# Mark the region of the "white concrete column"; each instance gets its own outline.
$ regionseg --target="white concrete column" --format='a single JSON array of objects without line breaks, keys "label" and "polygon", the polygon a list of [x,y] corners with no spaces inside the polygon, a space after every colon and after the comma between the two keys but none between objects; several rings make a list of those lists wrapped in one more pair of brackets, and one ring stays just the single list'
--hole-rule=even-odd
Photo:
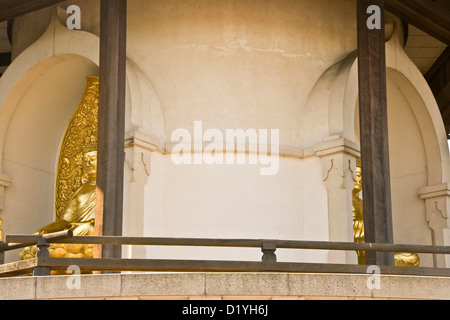
[{"label": "white concrete column", "polygon": [[8,175],[4,173],[0,173],[0,210],[3,210],[4,208],[4,190],[11,185],[11,180]]},{"label": "white concrete column", "polygon": [[[352,193],[356,179],[356,159],[360,156],[359,151],[359,145],[338,136],[334,136],[328,138],[322,143],[315,146],[316,155],[322,158],[323,178],[328,194],[329,239],[330,241],[341,242],[354,242],[353,232]],[[340,263],[357,264],[357,257],[356,252],[334,251],[329,251],[329,263]]]},{"label": "white concrete column", "polygon": [[[125,159],[124,204],[124,227],[123,232],[124,236],[144,237],[144,207],[145,201],[144,196],[145,186],[150,175],[150,166],[151,152],[155,151],[157,147],[154,143],[151,138],[138,131],[126,133],[125,146]],[[123,253],[124,257],[133,258],[146,258],[145,248],[141,246],[124,247],[126,248]]]},{"label": "white concrete column", "polygon": [[[433,245],[442,246],[450,246],[450,229],[448,216],[450,211],[450,185],[447,183],[444,184],[424,187],[419,190],[419,194],[421,199],[425,200],[426,206],[426,218],[430,228],[432,231],[432,241]],[[450,267],[450,255],[434,255],[434,263],[435,267]]]}]

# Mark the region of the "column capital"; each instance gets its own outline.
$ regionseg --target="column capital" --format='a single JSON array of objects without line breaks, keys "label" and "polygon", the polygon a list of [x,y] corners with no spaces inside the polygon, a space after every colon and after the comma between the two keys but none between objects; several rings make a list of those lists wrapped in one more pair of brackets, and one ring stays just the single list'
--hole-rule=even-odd
[{"label": "column capital", "polygon": [[0,171],[0,187],[9,187],[11,184],[11,180],[9,176],[5,173],[1,173]]},{"label": "column capital", "polygon": [[424,188],[419,189],[419,195],[422,200],[425,200],[426,206],[426,217],[431,229],[432,229],[436,232],[438,232],[443,228],[447,227],[448,217],[450,209],[450,187],[448,183],[443,184],[423,187]]},{"label": "column capital", "polygon": [[324,142],[314,145],[314,151],[317,157],[323,157],[339,153],[344,153],[352,156],[356,158],[359,158],[361,154],[360,151],[360,146],[356,143],[347,139],[343,138],[339,136],[330,136],[332,137],[325,138]]},{"label": "column capital", "polygon": [[162,145],[158,139],[151,136],[139,130],[133,130],[125,133],[125,148],[136,147],[150,151],[159,151],[164,152]]},{"label": "column capital", "polygon": [[[434,245],[448,246],[450,238],[449,218],[450,206],[450,186],[447,182],[440,185],[426,186],[419,189],[419,198],[425,201],[426,219],[430,228],[432,231],[432,240]],[[440,267],[450,266],[450,261],[446,261],[445,255],[434,255],[434,262],[435,266]]]},{"label": "column capital", "polygon": [[[333,173],[337,174],[338,179],[344,181],[348,177],[350,178],[348,182],[349,183],[348,187],[353,190],[353,185],[356,180],[356,159],[360,157],[359,145],[349,140],[342,138],[339,136],[334,136],[323,139],[325,142],[315,145],[314,150],[318,157],[322,158],[323,174],[324,183],[328,184]],[[339,186],[342,182],[338,182]]]},{"label": "column capital", "polygon": [[426,186],[419,189],[419,195],[422,200],[430,199],[438,197],[446,196],[450,196],[450,184],[448,183],[444,183],[442,184],[430,186]]}]

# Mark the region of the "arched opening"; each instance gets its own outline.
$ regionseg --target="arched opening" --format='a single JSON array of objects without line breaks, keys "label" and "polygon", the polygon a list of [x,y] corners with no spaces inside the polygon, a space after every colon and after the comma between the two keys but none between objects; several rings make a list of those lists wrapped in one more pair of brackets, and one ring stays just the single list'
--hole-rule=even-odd
[{"label": "arched opening", "polygon": [[89,59],[76,55],[61,55],[46,59],[29,70],[16,84],[1,107],[1,122],[7,124],[3,129],[3,144],[2,170],[11,177],[12,184],[5,192],[5,208],[2,214],[9,233],[32,233],[39,227],[54,221],[54,203],[55,175],[59,150],[62,138],[72,115],[82,97],[86,84],[86,76],[93,75],[98,75],[98,66]]},{"label": "arched opening", "polygon": [[[387,75],[388,122],[392,204],[394,235],[394,242],[408,244],[432,244],[432,234],[426,218],[426,211],[425,202],[419,198],[419,189],[426,185],[436,177],[442,178],[443,167],[437,141],[436,132],[429,117],[426,113],[427,109],[417,90],[412,88],[411,82],[395,70],[389,69]],[[355,137],[359,143],[359,104],[357,101],[355,113]],[[433,256],[422,254],[421,259],[421,266],[433,266]]]},{"label": "arched opening", "polygon": [[[404,51],[397,37],[392,37],[386,44],[387,78],[391,163],[392,197],[395,243],[431,244],[433,238],[430,223],[433,208],[429,208],[430,203],[434,205],[438,201],[440,210],[446,206],[444,198],[435,199],[436,195],[429,191],[444,188],[443,195],[446,192],[449,172],[449,148],[444,126],[436,101],[423,76]],[[345,138],[349,145],[359,144],[359,125],[357,56],[351,52],[347,57],[330,67],[317,82],[304,107],[302,122],[304,141],[304,147],[311,147],[331,139]],[[432,256],[421,257],[423,266],[433,266]],[[329,228],[339,228],[343,225],[333,226]],[[434,231],[442,234],[442,229]],[[424,201],[430,197],[434,199]],[[352,215],[351,211],[346,213]]]}]

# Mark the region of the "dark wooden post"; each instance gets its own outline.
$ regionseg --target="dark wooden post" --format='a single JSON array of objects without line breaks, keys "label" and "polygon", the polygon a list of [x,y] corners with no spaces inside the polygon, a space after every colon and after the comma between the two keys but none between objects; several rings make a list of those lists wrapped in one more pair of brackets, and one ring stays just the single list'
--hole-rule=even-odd
[{"label": "dark wooden post", "polygon": [[[37,243],[38,251],[36,255],[37,258],[49,258],[50,256],[49,251],[48,249],[50,245],[47,241],[43,236],[39,236]],[[33,271],[33,276],[50,276],[51,274],[51,269],[47,267],[35,267]]]},{"label": "dark wooden post", "polygon": [[[124,153],[125,107],[126,45],[127,0],[101,0],[100,60],[99,110],[98,137],[98,159],[96,213],[96,235],[107,235],[122,236],[123,209]],[[102,258],[121,258],[121,247],[103,246],[101,254]],[[97,250],[96,257],[101,256]]]},{"label": "dark wooden post", "polygon": [[262,262],[277,262],[277,258],[275,252],[277,248],[276,243],[272,242],[264,242],[262,245],[262,251],[263,253]]},{"label": "dark wooden post", "polygon": [[[392,215],[389,158],[387,111],[386,76],[385,35],[384,0],[357,0],[357,7],[358,48],[359,54],[359,83],[361,151],[363,182],[363,197],[365,236],[365,241],[374,243],[393,243]],[[394,253],[380,253],[366,252],[366,263],[370,265],[394,265]],[[379,8],[379,29],[375,28],[373,24],[368,23],[368,19],[377,18],[377,11],[368,10],[373,4]]]}]

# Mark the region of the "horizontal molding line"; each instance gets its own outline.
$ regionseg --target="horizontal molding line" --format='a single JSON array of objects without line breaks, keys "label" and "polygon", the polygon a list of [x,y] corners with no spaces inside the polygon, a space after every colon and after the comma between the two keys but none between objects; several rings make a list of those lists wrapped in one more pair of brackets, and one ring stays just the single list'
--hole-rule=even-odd
[{"label": "horizontal molding line", "polygon": [[[336,136],[324,138],[324,142],[318,143],[312,146],[306,147],[296,147],[283,145],[279,145],[278,148],[278,156],[287,158],[304,159],[315,157],[321,157],[326,155],[330,155],[338,153],[346,153],[358,157],[360,156],[359,144],[340,137],[339,135],[334,135]],[[175,147],[180,144],[172,141],[163,143],[155,137],[138,131],[131,131],[126,133],[125,144],[125,149],[136,147],[144,149],[153,152],[157,152],[163,155],[170,155]],[[234,154],[248,154],[253,153],[256,155],[271,156],[271,148],[270,144],[264,144],[268,152],[259,152],[259,143],[255,144],[251,144],[246,141],[244,145],[236,142],[233,143],[233,150]],[[191,154],[194,155],[198,146],[194,142],[185,144],[186,147],[191,149]],[[212,142],[201,142],[202,152],[204,152],[205,148],[211,145]],[[223,144],[223,155],[227,155],[227,143],[224,139]],[[243,152],[239,151],[237,146],[246,147]],[[256,152],[250,152],[250,147],[258,149]]]}]

